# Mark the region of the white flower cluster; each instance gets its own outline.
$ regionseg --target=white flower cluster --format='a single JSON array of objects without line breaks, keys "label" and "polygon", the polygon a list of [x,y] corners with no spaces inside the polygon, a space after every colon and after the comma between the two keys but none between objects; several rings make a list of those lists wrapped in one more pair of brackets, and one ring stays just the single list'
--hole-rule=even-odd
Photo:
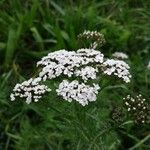
[{"label": "white flower cluster", "polygon": [[12,92],[10,96],[12,102],[13,101],[17,98],[16,97],[26,98],[26,103],[28,104],[32,102],[32,101],[36,102],[40,99],[41,99],[43,95],[47,92],[51,91],[52,90],[45,85],[41,85],[39,84],[41,80],[41,78],[37,77],[39,78],[32,79],[34,78],[28,79],[30,80],[24,81],[24,82],[20,84],[16,84],[16,85],[13,90],[13,94]]},{"label": "white flower cluster", "polygon": [[122,52],[116,52],[112,54],[113,57],[117,59],[123,59],[121,60],[125,59],[128,59],[128,55]]},{"label": "white flower cluster", "polygon": [[75,75],[77,76],[81,76],[82,79],[86,82],[88,81],[86,80],[92,79],[96,79],[96,74],[98,71],[97,67],[96,69],[90,66],[86,66],[84,69],[83,67],[80,71],[79,69],[75,71]]},{"label": "white flower cluster", "polygon": [[78,35],[78,38],[81,39],[90,40],[94,41],[90,46],[90,48],[95,49],[99,46],[102,46],[105,42],[105,40],[104,35],[96,31],[92,31],[86,30],[84,32]]},{"label": "white flower cluster", "polygon": [[63,80],[60,84],[58,89],[56,90],[58,95],[64,97],[62,98],[69,102],[73,102],[71,101],[74,100],[78,102],[83,106],[88,105],[88,102],[96,101],[96,94],[98,94],[98,90],[100,89],[99,85],[95,84],[94,85],[93,87],[92,87],[88,85],[86,85],[83,83],[80,84],[77,80],[75,80],[69,83],[67,80]]},{"label": "white flower cluster", "polygon": [[[45,81],[45,80],[55,78],[61,75],[61,74],[66,75],[69,77],[70,77],[73,75],[79,75],[79,72],[74,73],[77,68],[79,68],[85,65],[96,63],[100,63],[99,64],[103,63],[104,57],[104,56],[101,52],[91,49],[79,49],[76,53],[75,51],[69,52],[65,50],[59,50],[59,51],[48,54],[48,56],[42,58],[42,60],[37,63],[37,66],[43,66],[42,70],[39,74],[40,77]],[[89,74],[93,74],[93,70],[88,70],[92,72],[90,73],[89,71]],[[82,75],[80,76],[84,76],[86,75]]]},{"label": "white flower cluster", "polygon": [[131,75],[129,71],[129,67],[130,68],[128,64],[125,62],[121,60],[108,59],[103,63],[104,69],[104,73],[108,75],[112,75],[113,73],[115,76],[119,76],[118,77],[123,79],[126,83],[130,82]]},{"label": "white flower cluster", "polygon": [[[75,51],[60,50],[55,52],[50,53],[46,56],[41,59],[41,61],[37,62],[37,66],[41,66],[41,70],[37,78],[33,79],[31,77],[31,79],[15,86],[12,94],[11,95],[11,100],[13,101],[17,97],[26,98],[26,102],[29,104],[32,101],[38,101],[45,93],[50,91],[50,90],[47,86],[40,83],[45,81],[49,79],[53,79],[61,75],[65,75],[66,76],[70,79],[70,77],[81,77],[82,81],[86,82],[90,80],[96,79],[97,77],[98,72],[101,71],[105,74],[118,76],[118,77],[122,79],[126,82],[130,82],[131,74],[130,76],[129,70],[129,66],[125,62],[121,60],[109,59],[105,59],[103,54],[99,51],[93,50],[95,49],[80,49],[75,52]],[[66,80],[64,80],[59,86],[57,90],[57,94],[62,96],[65,100],[72,101],[73,99],[77,101],[84,106],[85,105],[87,105],[89,101],[95,101],[96,99],[96,95],[98,92],[99,87],[98,85],[94,85],[94,87],[89,86],[91,85],[86,85],[83,83],[80,84],[77,80],[75,80],[70,83]]]}]

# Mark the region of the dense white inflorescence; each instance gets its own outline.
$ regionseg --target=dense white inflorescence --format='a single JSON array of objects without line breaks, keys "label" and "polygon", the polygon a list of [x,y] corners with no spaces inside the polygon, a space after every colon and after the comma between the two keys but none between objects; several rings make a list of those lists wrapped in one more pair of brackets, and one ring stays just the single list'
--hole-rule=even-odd
[{"label": "dense white inflorescence", "polygon": [[121,60],[107,59],[103,64],[104,70],[104,74],[110,75],[114,74],[112,75],[118,76],[118,77],[123,79],[126,83],[130,82],[131,75],[129,71],[129,67],[130,68],[128,64],[125,62]]},{"label": "dense white inflorescence", "polygon": [[[10,96],[12,101],[16,99],[16,97],[26,98],[25,99],[28,104],[32,102],[33,101],[37,102],[45,93],[50,91],[50,89],[45,85],[39,83],[43,82],[49,79],[53,79],[60,76],[60,75],[64,75],[68,77],[70,80],[70,77],[81,77],[82,81],[89,83],[86,81],[92,80],[97,78],[97,75],[100,70],[102,74],[103,73],[109,75],[113,75],[117,76],[122,79],[126,82],[130,82],[130,80],[131,76],[129,72],[129,68],[130,68],[127,63],[121,60],[111,59],[105,59],[103,54],[99,51],[97,51],[93,49],[83,49],[83,48],[76,51],[58,50],[60,51],[53,52],[42,58],[41,61],[37,62],[37,66],[41,66],[41,70],[38,77],[34,79],[27,80],[20,84],[16,84],[14,88],[13,92]],[[65,100],[70,101],[74,100],[77,101],[84,106],[88,104],[88,102],[97,100],[96,99],[96,94],[98,93],[98,89],[100,89],[101,88],[97,85],[95,83],[93,87],[92,87],[83,83],[79,83],[79,81],[75,80],[69,83],[69,81],[65,80],[64,80],[60,84],[58,89],[56,90],[58,95],[62,96]]]},{"label": "dense white inflorescence", "polygon": [[75,75],[78,76],[79,76],[86,82],[90,79],[96,79],[96,74],[98,71],[97,67],[96,69],[90,66],[86,66],[85,68],[81,68],[79,71],[79,69],[75,71]]},{"label": "dense white inflorescence", "polygon": [[92,101],[96,101],[96,94],[98,94],[98,90],[100,89],[99,85],[95,84],[94,85],[93,87],[92,87],[88,85],[86,85],[83,83],[80,84],[77,80],[71,81],[73,82],[68,82],[67,80],[64,80],[60,83],[59,87],[56,91],[58,95],[63,97],[63,99],[69,102],[73,102],[71,101],[74,100],[78,102],[83,106],[88,105],[88,103]]},{"label": "dense white inflorescence", "polygon": [[104,57],[104,56],[101,52],[91,49],[80,49],[76,52],[72,51],[73,52],[69,52],[65,50],[59,50],[59,51],[48,54],[48,56],[42,58],[42,60],[37,63],[37,66],[41,66],[43,67],[41,72],[39,74],[40,77],[45,81],[45,80],[55,78],[61,75],[61,74],[66,75],[69,77],[73,76],[71,75],[76,75],[75,70],[77,70],[77,68],[79,68],[85,65],[96,63],[100,63],[99,64],[103,63]]},{"label": "dense white inflorescence", "polygon": [[32,102],[32,101],[36,102],[40,99],[41,99],[43,95],[47,92],[51,91],[52,90],[45,85],[40,85],[41,78],[37,77],[39,78],[32,79],[34,78],[28,79],[30,80],[24,81],[24,82],[20,84],[16,84],[16,85],[13,90],[13,94],[12,92],[10,96],[12,102],[13,101],[17,98],[16,97],[26,98],[26,103],[28,104]]}]

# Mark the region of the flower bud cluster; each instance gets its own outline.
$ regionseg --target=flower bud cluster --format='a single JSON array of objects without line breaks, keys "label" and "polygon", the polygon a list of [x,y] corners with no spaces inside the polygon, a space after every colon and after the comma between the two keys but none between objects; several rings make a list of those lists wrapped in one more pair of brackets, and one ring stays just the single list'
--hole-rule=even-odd
[{"label": "flower bud cluster", "polygon": [[116,52],[111,55],[116,59],[120,59],[118,60],[122,59],[120,60],[128,59],[128,55],[122,52]]},{"label": "flower bud cluster", "polygon": [[90,48],[95,49],[99,46],[103,46],[106,41],[105,40],[104,35],[96,31],[92,31],[86,30],[88,31],[85,30],[84,32],[78,35],[79,40],[88,40],[92,41],[92,45],[91,43]]},{"label": "flower bud cluster", "polygon": [[59,84],[59,88],[56,91],[58,95],[63,97],[63,99],[69,102],[73,102],[71,101],[74,100],[78,102],[83,106],[88,105],[88,102],[96,101],[96,94],[98,94],[98,90],[100,89],[99,85],[95,84],[93,84],[94,86],[92,87],[88,85],[86,85],[83,83],[80,84],[79,81],[75,80],[71,82],[67,81],[68,80],[64,80]]},{"label": "flower bud cluster", "polygon": [[24,81],[24,82],[20,84],[16,84],[16,85],[13,90],[13,94],[12,92],[10,96],[12,102],[13,101],[17,98],[16,97],[24,98],[26,99],[26,103],[29,104],[33,101],[36,102],[40,100],[45,93],[50,91],[52,90],[45,85],[40,84],[41,78],[37,77],[39,78],[32,79],[34,78],[28,79],[30,80]]},{"label": "flower bud cluster", "polygon": [[123,122],[124,118],[124,114],[122,108],[117,106],[116,107],[115,106],[111,112],[111,114],[110,114],[113,121],[117,123],[119,123]]},{"label": "flower bud cluster", "polygon": [[130,112],[131,116],[134,118],[135,122],[140,123],[150,123],[150,107],[148,103],[146,103],[146,100],[141,96],[143,95],[139,95],[134,98],[129,95],[125,98],[124,99],[125,107],[126,107],[128,112]]}]

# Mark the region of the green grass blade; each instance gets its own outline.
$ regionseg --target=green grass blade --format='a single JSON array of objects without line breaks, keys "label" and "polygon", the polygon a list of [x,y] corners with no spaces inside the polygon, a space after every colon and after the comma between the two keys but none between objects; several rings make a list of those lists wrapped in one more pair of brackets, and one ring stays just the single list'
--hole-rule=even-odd
[{"label": "green grass blade", "polygon": [[33,26],[30,30],[32,31],[33,36],[36,41],[38,45],[40,50],[44,50],[44,47],[43,40],[40,34],[36,28],[34,27]]},{"label": "green grass blade", "polygon": [[63,9],[57,4],[53,1],[50,1],[50,3],[61,15],[65,15],[65,13]]},{"label": "green grass blade", "polygon": [[128,150],[135,150],[136,149],[150,138],[150,134],[136,144],[132,147]]},{"label": "green grass blade", "polygon": [[6,48],[5,59],[5,66],[8,67],[10,65],[11,61],[12,61],[16,46],[17,42],[17,40],[16,29],[15,29],[12,27],[10,27],[8,35],[8,39]]}]

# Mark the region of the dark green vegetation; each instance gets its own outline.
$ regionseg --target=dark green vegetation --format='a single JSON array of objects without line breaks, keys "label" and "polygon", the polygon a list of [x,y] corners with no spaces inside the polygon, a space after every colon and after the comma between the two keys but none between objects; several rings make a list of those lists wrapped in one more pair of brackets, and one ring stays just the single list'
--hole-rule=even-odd
[{"label": "dark green vegetation", "polygon": [[[146,99],[149,104],[150,92],[150,72],[146,67],[150,57],[150,4],[149,0],[95,0],[91,1],[87,0],[33,0],[0,0],[0,150],[14,149],[17,150],[55,150],[59,149],[70,150],[115,150],[119,149],[124,150],[146,150],[150,149],[150,129],[148,124],[135,124],[133,119],[127,113],[123,108],[123,103],[122,98],[128,94],[135,94],[141,93]],[[92,103],[85,107],[80,106],[78,103],[70,103],[60,100],[55,93],[51,93],[45,97],[42,101],[28,105],[22,100],[14,102],[10,101],[9,96],[14,85],[36,75],[37,71],[35,68],[36,61],[40,60],[41,57],[52,51],[65,48],[65,49],[72,50],[82,47],[78,43],[76,36],[86,29],[97,30],[104,34],[107,42],[101,50],[105,55],[109,56],[115,51],[122,51],[128,54],[130,58],[129,62],[133,76],[131,84],[124,84],[119,81],[103,81],[107,87],[100,93],[96,102]],[[58,83],[58,80],[51,83],[51,87]]]}]

